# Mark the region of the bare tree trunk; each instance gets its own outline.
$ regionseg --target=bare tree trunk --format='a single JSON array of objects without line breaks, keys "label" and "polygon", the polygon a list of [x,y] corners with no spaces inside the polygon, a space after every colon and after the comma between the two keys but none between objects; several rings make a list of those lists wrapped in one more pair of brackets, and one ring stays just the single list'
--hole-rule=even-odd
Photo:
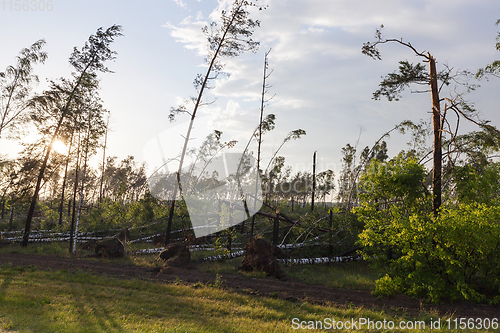
[{"label": "bare tree trunk", "polygon": [[9,223],[9,230],[13,230],[13,223],[14,205],[14,197],[12,194],[11,199],[10,206]]},{"label": "bare tree trunk", "polygon": [[70,141],[68,148],[68,153],[66,161],[65,169],[62,187],[61,199],[59,207],[59,226],[62,226],[63,216],[64,201],[65,195],[65,189],[67,180],[67,176],[68,168],[70,157],[73,138],[74,130],[71,136]]},{"label": "bare tree trunk", "polygon": [[273,245],[275,245],[277,246],[279,242],[279,213],[280,212],[276,211],[276,215],[274,219],[273,228]]},{"label": "bare tree trunk", "polygon": [[[265,98],[267,86],[266,81],[269,76],[267,73],[268,65],[268,56],[271,51],[269,48],[269,51],[265,53],[264,65],[263,72],[263,80],[262,84],[261,101],[260,115],[259,126],[258,149],[257,160],[257,166],[256,181],[254,201],[254,211],[256,208],[257,200],[257,196],[259,181],[258,181],[260,173],[261,148],[262,140],[262,128],[263,114],[265,106],[266,98]],[[255,213],[252,217],[250,239],[251,240],[253,239],[255,219]]]},{"label": "bare tree trunk", "polygon": [[78,214],[75,227],[73,240],[72,253],[74,256],[76,253],[76,245],[81,214],[83,201],[84,193],[84,188],[86,175],[87,161],[87,151],[86,153],[85,161],[84,165],[82,177],[82,181],[81,186],[79,203],[78,210]]},{"label": "bare tree trunk", "polygon": [[441,136],[442,138],[441,126],[440,103],[438,87],[436,66],[435,59],[428,52],[430,75],[430,81],[432,102],[434,145],[433,156],[433,177],[432,181],[433,199],[433,205],[432,209],[435,216],[437,216],[441,203],[442,190],[441,186],[442,160],[442,147]]},{"label": "bare tree trunk", "polygon": [[103,149],[103,159],[102,166],[100,184],[99,191],[99,195],[98,208],[102,200],[103,195],[102,191],[104,178],[105,167],[106,161],[106,156],[107,140],[109,124],[110,116],[109,114],[108,117],[106,125],[105,137]]},{"label": "bare tree trunk", "polygon": [[311,208],[311,212],[315,211],[314,210],[315,191],[316,185],[316,150],[313,155],[313,176],[312,193]]},{"label": "bare tree trunk", "polygon": [[75,227],[74,234],[72,252],[74,256],[76,253],[76,245],[81,214],[83,201],[85,184],[87,164],[88,160],[88,156],[90,140],[91,126],[91,113],[89,113],[88,126],[88,130],[86,138],[86,146],[85,151],[84,164],[82,178],[80,194],[78,210],[78,214]]},{"label": "bare tree trunk", "polygon": [[74,235],[75,225],[76,203],[76,198],[78,183],[79,166],[80,160],[80,134],[79,137],[77,151],[77,156],[75,168],[75,177],[73,190],[72,207],[72,212],[70,228],[70,237],[69,252],[73,254],[73,245]]}]

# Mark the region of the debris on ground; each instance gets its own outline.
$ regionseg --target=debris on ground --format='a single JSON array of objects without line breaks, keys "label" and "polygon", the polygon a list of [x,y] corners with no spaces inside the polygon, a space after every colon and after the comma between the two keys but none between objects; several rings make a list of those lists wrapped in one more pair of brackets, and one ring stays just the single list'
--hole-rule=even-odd
[{"label": "debris on ground", "polygon": [[95,246],[95,253],[97,257],[114,258],[121,258],[125,256],[125,248],[122,242],[116,237],[98,242]]},{"label": "debris on ground", "polygon": [[269,276],[273,276],[279,279],[285,278],[285,274],[283,268],[278,264],[277,258],[282,256],[281,250],[264,239],[260,238],[256,238],[245,246],[245,256],[242,263],[241,269],[245,271],[263,271]]},{"label": "debris on ground", "polygon": [[174,243],[168,245],[159,255],[160,259],[165,260],[165,266],[178,267],[187,267],[190,263],[191,255],[189,250],[185,244],[181,243]]}]

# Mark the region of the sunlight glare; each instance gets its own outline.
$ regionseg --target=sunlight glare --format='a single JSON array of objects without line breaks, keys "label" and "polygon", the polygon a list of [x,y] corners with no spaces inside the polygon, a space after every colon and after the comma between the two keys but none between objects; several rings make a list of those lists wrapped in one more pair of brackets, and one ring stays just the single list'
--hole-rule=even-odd
[{"label": "sunlight glare", "polygon": [[59,140],[55,140],[52,146],[53,151],[54,151],[60,154],[65,155],[66,155],[68,151],[68,147],[61,141]]}]

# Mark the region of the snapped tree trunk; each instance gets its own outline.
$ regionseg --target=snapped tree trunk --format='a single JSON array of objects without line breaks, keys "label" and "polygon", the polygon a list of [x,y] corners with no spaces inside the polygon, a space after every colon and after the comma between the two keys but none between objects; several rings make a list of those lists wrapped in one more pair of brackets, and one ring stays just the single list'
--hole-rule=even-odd
[{"label": "snapped tree trunk", "polygon": [[[263,79],[261,97],[260,117],[259,124],[258,150],[257,155],[257,165],[256,182],[254,200],[254,210],[256,210],[257,199],[257,195],[259,183],[260,166],[261,154],[262,134],[262,130],[263,114],[265,106],[266,99],[265,94],[266,96],[266,90],[267,86],[266,81],[268,77],[267,71],[268,67],[268,56],[271,51],[271,49],[265,54],[265,58],[263,72]],[[251,226],[250,240],[254,239],[253,238],[255,219],[255,213],[252,217]]]},{"label": "snapped tree trunk", "polygon": [[433,127],[433,137],[434,141],[433,154],[433,174],[432,181],[433,203],[433,207],[432,207],[434,215],[437,216],[441,203],[442,190],[441,185],[442,161],[442,144],[441,139],[442,135],[441,128],[441,124],[440,103],[438,87],[436,66],[435,59],[428,52],[430,75],[430,81],[432,101]]}]

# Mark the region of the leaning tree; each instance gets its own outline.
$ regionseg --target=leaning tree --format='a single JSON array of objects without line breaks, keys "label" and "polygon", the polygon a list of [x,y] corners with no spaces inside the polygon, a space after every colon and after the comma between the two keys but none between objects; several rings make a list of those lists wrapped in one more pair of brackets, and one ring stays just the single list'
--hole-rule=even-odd
[{"label": "leaning tree", "polygon": [[[203,101],[203,95],[205,90],[210,88],[210,81],[214,80],[223,73],[224,64],[221,62],[222,58],[235,57],[246,51],[256,52],[260,42],[253,41],[252,37],[254,29],[260,25],[259,21],[250,18],[249,8],[254,7],[261,8],[254,3],[246,0],[234,0],[230,11],[222,10],[221,23],[213,22],[202,29],[207,38],[208,44],[208,55],[206,58],[207,69],[205,74],[198,74],[194,81],[198,94],[189,101],[194,104],[192,107],[184,105],[171,109],[169,117],[172,122],[179,113],[187,113],[191,117],[179,162],[178,170],[176,174],[177,180],[182,195],[181,173],[185,157],[193,126],[199,107],[205,104]],[[175,186],[173,193],[167,225],[165,244],[169,243],[174,211],[177,194],[177,186]]]},{"label": "leaning tree", "polygon": [[42,39],[34,43],[28,48],[24,48],[16,58],[16,66],[9,65],[4,72],[0,72],[0,138],[3,132],[14,129],[18,124],[22,122],[27,109],[32,82],[38,82],[38,76],[33,73],[33,65],[40,62],[43,64],[47,57],[47,53],[42,51],[45,41]]},{"label": "leaning tree", "polygon": [[95,35],[91,35],[81,50],[79,50],[75,47],[69,61],[74,70],[71,82],[71,87],[66,96],[56,125],[52,133],[50,142],[47,146],[45,152],[45,156],[39,170],[37,181],[26,220],[25,229],[23,237],[22,246],[26,247],[28,244],[32,221],[42,182],[49,158],[51,154],[52,147],[59,135],[63,122],[70,113],[75,97],[79,95],[81,89],[98,88],[97,72],[111,72],[105,65],[106,61],[115,59],[116,52],[111,50],[110,45],[117,36],[121,36],[122,27],[118,25],[113,25],[104,31],[101,27],[97,31]]}]

